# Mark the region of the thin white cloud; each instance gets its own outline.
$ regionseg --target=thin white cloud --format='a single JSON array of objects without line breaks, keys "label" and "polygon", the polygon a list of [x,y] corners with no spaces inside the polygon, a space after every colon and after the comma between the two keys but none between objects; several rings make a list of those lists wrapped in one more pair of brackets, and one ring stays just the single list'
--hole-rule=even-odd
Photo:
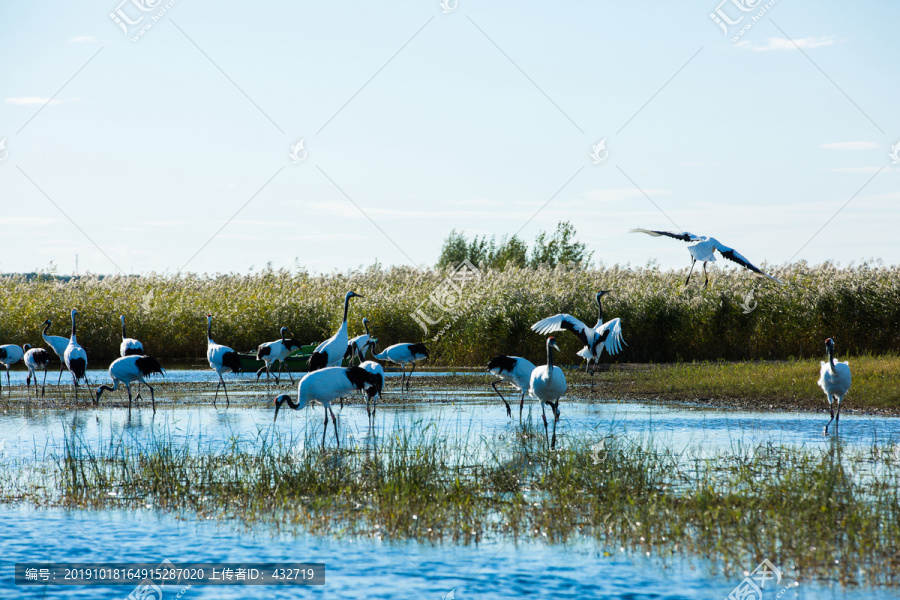
[{"label": "thin white cloud", "polygon": [[876,149],[880,147],[879,144],[873,142],[857,141],[853,141],[849,142],[837,142],[820,144],[820,147],[825,149],[848,150],[857,150]]},{"label": "thin white cloud", "polygon": [[68,41],[76,43],[94,43],[99,41],[93,36],[75,36]]},{"label": "thin white cloud", "polygon": [[674,193],[670,190],[646,188],[643,192],[636,188],[609,188],[611,189],[590,190],[583,194],[590,199],[598,201],[617,202],[644,196],[644,192],[652,198],[662,195],[668,195]]},{"label": "thin white cloud", "polygon": [[799,48],[804,49],[808,49],[835,44],[837,41],[835,36],[824,36],[820,37],[814,37],[800,38],[793,40],[783,38],[771,37],[767,39],[765,44],[754,44],[749,41],[741,41],[737,45],[757,52],[762,51],[783,50],[790,51]]},{"label": "thin white cloud", "polygon": [[60,219],[53,218],[33,217],[5,217],[0,219],[0,225],[25,226],[47,225],[60,222]]},{"label": "thin white cloud", "polygon": [[56,99],[51,100],[48,98],[33,96],[31,97],[10,97],[6,98],[6,103],[8,104],[28,106],[31,105],[42,105],[47,103],[55,105],[63,103],[60,100]]},{"label": "thin white cloud", "polygon": [[146,221],[144,225],[155,226],[162,226],[164,227],[179,226],[187,224],[183,221],[172,220],[170,221],[160,220],[162,221]]}]

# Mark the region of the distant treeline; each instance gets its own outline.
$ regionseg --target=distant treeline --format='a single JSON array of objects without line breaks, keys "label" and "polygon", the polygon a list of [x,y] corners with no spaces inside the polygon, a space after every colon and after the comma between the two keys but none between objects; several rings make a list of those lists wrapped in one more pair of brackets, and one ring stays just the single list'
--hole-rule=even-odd
[{"label": "distant treeline", "polygon": [[[351,302],[350,335],[362,332],[361,318],[367,317],[381,349],[393,343],[425,341],[431,350],[432,364],[480,366],[499,353],[514,354],[542,363],[545,343],[529,326],[541,318],[566,311],[592,326],[597,319],[595,292],[600,289],[614,290],[604,300],[605,319],[621,317],[626,348],[612,360],[624,362],[761,359],[824,356],[824,338],[835,337],[839,354],[896,353],[900,347],[900,268],[865,265],[841,269],[829,264],[809,266],[803,263],[770,270],[787,284],[780,286],[740,269],[713,270],[708,289],[683,284],[686,271],[614,267],[582,269],[568,266],[494,269],[484,266],[419,271],[401,267],[324,275],[267,270],[254,275],[105,277],[81,277],[66,281],[15,276],[0,278],[0,343],[43,345],[39,327],[46,318],[53,319],[51,334],[69,336],[69,310],[76,306],[81,313],[78,335],[94,366],[116,357],[121,335],[118,316],[126,315],[129,335],[140,339],[149,353],[163,359],[205,356],[207,311],[214,315],[214,340],[240,350],[253,350],[261,342],[276,339],[282,325],[304,343],[328,338],[340,324],[343,295],[350,289],[364,296]],[[559,332],[563,362],[577,364],[578,340],[569,332]]]}]

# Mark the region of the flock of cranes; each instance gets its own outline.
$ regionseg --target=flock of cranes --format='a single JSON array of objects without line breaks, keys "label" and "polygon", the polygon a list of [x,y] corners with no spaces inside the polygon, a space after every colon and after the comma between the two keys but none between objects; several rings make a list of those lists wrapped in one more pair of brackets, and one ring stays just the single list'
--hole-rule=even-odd
[{"label": "flock of cranes", "polygon": [[[316,347],[309,359],[307,374],[299,381],[296,401],[287,393],[275,397],[275,421],[283,403],[298,411],[316,400],[324,406],[323,446],[330,413],[338,445],[337,419],[330,404],[360,391],[365,392],[367,414],[373,420],[384,382],[384,369],[379,362],[364,359],[371,347],[374,359],[401,365],[400,391],[409,389],[416,363],[430,357],[423,343],[401,343],[390,346],[380,353],[374,353],[376,341],[370,334],[368,319],[362,319],[367,333],[349,339],[348,320],[350,300],[359,295],[349,290],[344,299],[343,319],[336,333]],[[490,384],[504,403],[508,417],[512,417],[511,406],[497,387],[497,383],[508,382],[519,392],[519,418],[521,422],[526,395],[540,402],[546,438],[550,447],[555,448],[560,399],[567,391],[566,375],[554,362],[554,352],[559,350],[555,337],[546,337],[546,364],[537,366],[523,357],[503,355],[492,358],[486,369],[499,378]],[[586,362],[586,370],[605,353],[617,355],[624,345],[621,319],[614,318],[604,322],[602,299],[611,290],[599,290],[596,295],[598,318],[593,328],[569,314],[561,313],[533,323],[532,330],[543,336],[560,331],[570,331],[585,345],[578,353]],[[156,409],[154,389],[145,379],[155,374],[165,375],[157,360],[146,354],[140,341],[127,336],[125,318],[121,315],[122,337],[120,356],[108,368],[113,385],[101,385],[95,390],[94,403],[98,403],[104,391],[116,391],[121,383],[127,390],[130,409],[132,402],[132,385],[143,385],[149,389],[154,413]],[[49,335],[50,319],[43,322],[42,337],[61,360],[59,386],[64,369],[71,374],[77,402],[79,380],[90,386],[86,376],[87,353],[77,340],[77,309],[71,309],[71,333],[69,338]],[[826,394],[832,417],[825,427],[825,435],[832,420],[837,431],[841,402],[852,384],[848,362],[834,362],[834,340],[827,338],[826,343],[827,362],[822,362],[818,384]],[[22,360],[28,370],[26,385],[29,391],[32,378],[37,390],[37,371],[45,371],[40,393],[43,398],[51,354],[43,348],[7,344],[0,346],[0,364],[6,369],[9,388],[9,367]],[[270,374],[278,385],[286,357],[302,346],[291,337],[287,327],[281,327],[280,339],[258,345],[256,357],[265,363],[257,372],[257,381],[265,371],[268,389]],[[220,386],[231,406],[223,374],[242,372],[241,361],[237,351],[212,340],[212,314],[207,314],[207,359],[218,380],[213,402],[215,407]],[[697,243],[689,248],[693,261],[705,261],[716,260],[713,251],[773,280],[778,280],[762,272],[738,253],[711,238],[649,230],[633,230],[654,235],[663,235]],[[549,404],[553,418],[553,432],[551,441],[546,409]],[[282,363],[277,373],[271,372],[275,362]],[[343,361],[349,358],[350,366],[342,366]]]}]

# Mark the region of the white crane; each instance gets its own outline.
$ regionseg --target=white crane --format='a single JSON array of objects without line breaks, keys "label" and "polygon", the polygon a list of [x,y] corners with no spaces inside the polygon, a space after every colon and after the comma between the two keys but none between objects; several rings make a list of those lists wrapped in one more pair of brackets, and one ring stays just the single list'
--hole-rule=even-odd
[{"label": "white crane", "polygon": [[[377,378],[377,385],[371,385],[365,389],[367,414],[371,420],[374,420],[377,402],[384,384],[384,369],[380,363],[373,361],[360,362],[359,367],[365,370]],[[369,345],[374,345],[373,341],[367,341],[363,348],[364,353]],[[373,404],[371,413],[370,415],[369,408],[370,400]],[[358,348],[354,347],[358,358],[360,353]]]},{"label": "white crane", "polygon": [[50,346],[53,351],[58,357],[60,361],[60,369],[58,381],[58,386],[60,385],[62,373],[64,372],[65,368],[64,354],[70,339],[59,336],[48,335],[47,331],[51,325],[51,320],[47,319],[43,323],[42,337],[46,343]]},{"label": "white crane", "polygon": [[216,406],[217,395],[220,386],[224,389],[226,397],[226,407],[230,406],[230,400],[227,393],[227,388],[222,375],[229,372],[236,373],[241,372],[241,363],[238,354],[231,348],[214,342],[211,337],[211,332],[212,314],[207,314],[207,336],[208,340],[207,357],[210,367],[217,373],[219,380],[214,399],[214,406]]},{"label": "white crane", "polygon": [[130,355],[115,360],[109,367],[109,374],[113,382],[113,387],[103,384],[97,388],[94,404],[98,404],[103,391],[116,391],[120,383],[126,387],[129,401],[129,411],[132,404],[131,384],[135,382],[146,385],[150,389],[153,412],[156,413],[154,388],[144,378],[156,373],[164,376],[164,372],[158,361],[150,356]]},{"label": "white crane", "polygon": [[687,248],[692,256],[692,264],[685,285],[689,282],[695,264],[698,260],[703,262],[703,270],[706,278],[704,287],[708,286],[708,276],[705,263],[717,261],[715,254],[717,250],[723,257],[767,278],[780,284],[784,283],[769,275],[754,265],[737,251],[723,244],[716,239],[708,236],[697,236],[688,232],[679,233],[635,228],[630,233],[641,232],[656,237],[664,236],[687,242],[697,242]]},{"label": "white crane", "polygon": [[[287,338],[289,331],[287,327],[281,327],[280,331],[281,339],[276,341],[268,342],[259,345],[257,350],[256,359],[265,362],[264,366],[257,371],[257,382],[263,371],[267,376],[267,387],[272,365],[276,362],[281,362],[278,374],[273,374],[277,385],[279,382],[279,377],[283,368],[285,358],[297,349],[301,349],[302,345],[298,340],[291,338]],[[294,382],[290,369],[289,368],[289,375],[292,385]]]},{"label": "white crane", "polygon": [[350,298],[361,296],[352,291],[348,291],[345,297],[343,319],[338,331],[330,338],[319,344],[309,359],[308,364],[308,370],[311,372],[325,367],[340,366],[347,350],[349,341],[348,339],[347,322]]},{"label": "white crane", "polygon": [[[562,330],[566,330],[575,334],[585,345],[577,354],[587,361],[586,372],[592,361],[598,362],[605,349],[611,356],[620,352],[624,343],[622,336],[621,322],[618,317],[604,323],[603,318],[602,297],[610,290],[600,290],[596,296],[596,300],[598,307],[598,319],[596,325],[590,329],[586,324],[568,314],[562,313],[544,319],[532,325],[532,330],[543,335]],[[591,383],[593,386],[593,375],[595,371],[591,370]]]},{"label": "white crane", "polygon": [[[851,387],[851,372],[848,362],[834,362],[834,341],[829,337],[825,342],[829,362],[821,362],[820,377],[817,383],[826,394],[832,418],[824,428],[824,434],[828,434],[828,427],[833,420],[835,424],[834,431],[838,431],[840,409],[843,398]],[[833,401],[837,402],[837,412],[835,412]]]},{"label": "white crane", "polygon": [[88,362],[87,358],[87,354],[83,347],[78,343],[76,335],[76,315],[79,314],[76,308],[71,310],[71,335],[63,357],[66,366],[73,377],[73,382],[75,390],[75,398],[77,402],[78,382],[81,378],[88,384],[90,384],[86,376],[86,370]]},{"label": "white crane", "polygon": [[120,356],[123,357],[131,355],[137,355],[141,356],[145,354],[142,343],[136,339],[127,337],[125,325],[125,315],[120,316],[122,331],[122,341],[120,345]]},{"label": "white crane", "polygon": [[42,384],[41,397],[44,397],[45,386],[47,373],[47,367],[50,361],[51,357],[50,353],[44,348],[32,348],[28,343],[23,346],[24,353],[24,363],[29,372],[26,378],[26,386],[30,393],[30,383],[32,378],[34,378],[35,390],[37,386],[36,371],[39,370],[44,371],[44,376]]},{"label": "white crane", "polygon": [[[406,377],[406,390],[409,390],[411,376],[415,368],[416,362],[427,359],[429,357],[427,349],[423,343],[398,343],[387,348],[382,352],[377,354],[373,354],[373,358],[390,362],[401,365],[402,372],[401,377],[401,392],[403,389],[404,377]],[[408,377],[405,373],[405,368],[408,363],[412,366]]]},{"label": "white crane", "polygon": [[[6,371],[9,393],[11,396],[11,390],[9,370],[11,366],[19,362],[24,356],[24,351],[22,347],[14,344],[8,344],[0,346],[0,365],[4,366]],[[2,383],[0,383],[0,394],[2,394]]]},{"label": "white crane", "polygon": [[281,394],[275,398],[275,421],[281,405],[285,402],[294,410],[304,409],[312,400],[320,402],[324,406],[325,416],[322,443],[324,448],[329,412],[334,426],[337,444],[339,447],[339,439],[336,417],[331,406],[331,402],[369,386],[379,386],[380,380],[374,375],[361,367],[328,367],[307,373],[300,381],[298,385],[298,398],[296,404],[289,394]]},{"label": "white crane", "polygon": [[556,423],[559,419],[559,399],[567,390],[566,378],[562,370],[558,367],[553,365],[553,350],[560,351],[555,338],[549,337],[546,342],[547,354],[547,364],[535,367],[531,374],[529,390],[530,395],[541,402],[543,420],[545,428],[545,438],[548,432],[548,423],[545,412],[545,404],[550,404],[554,417],[553,439],[550,447],[555,449],[556,435]]},{"label": "white crane", "polygon": [[507,414],[511,419],[511,409],[509,404],[497,387],[497,383],[508,382],[521,392],[520,407],[520,422],[522,417],[522,413],[526,394],[530,386],[530,381],[535,365],[526,359],[515,356],[500,355],[490,360],[487,366],[487,370],[500,378],[490,383],[506,405]]},{"label": "white crane", "polygon": [[362,363],[365,359],[365,354],[367,353],[370,339],[369,327],[367,318],[363,318],[362,322],[365,328],[366,333],[350,339],[344,358],[348,358],[353,359],[354,355],[357,357],[358,363]]}]

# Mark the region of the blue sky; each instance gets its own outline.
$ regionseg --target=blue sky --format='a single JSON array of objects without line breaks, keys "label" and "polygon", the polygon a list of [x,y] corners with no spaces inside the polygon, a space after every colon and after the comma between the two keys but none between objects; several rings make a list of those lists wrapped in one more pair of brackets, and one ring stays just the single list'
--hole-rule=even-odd
[{"label": "blue sky", "polygon": [[[433,264],[451,228],[471,234],[517,234],[529,241],[561,220],[571,220],[599,262],[683,268],[690,259],[681,242],[627,234],[631,227],[678,229],[715,236],[756,262],[881,260],[900,264],[900,167],[888,156],[900,137],[896,31],[900,4],[776,1],[736,43],[731,38],[766,2],[731,0],[717,7],[732,20],[745,16],[725,34],[710,17],[718,2],[449,2],[446,14],[438,1],[352,2],[209,2],[178,0],[135,42],[131,37],[167,4],[136,0],[5,3],[0,24],[0,52],[6,57],[0,87],[0,199],[0,227],[7,250],[0,258],[0,272],[28,271],[55,263],[61,273],[73,272],[77,253],[81,272],[246,272],[253,266],[293,267],[295,259],[315,273],[381,264]],[[117,9],[132,20],[145,17],[125,34],[108,15]],[[607,160],[594,165],[591,146],[606,138]],[[289,153],[302,138],[306,158],[294,165]]]}]

